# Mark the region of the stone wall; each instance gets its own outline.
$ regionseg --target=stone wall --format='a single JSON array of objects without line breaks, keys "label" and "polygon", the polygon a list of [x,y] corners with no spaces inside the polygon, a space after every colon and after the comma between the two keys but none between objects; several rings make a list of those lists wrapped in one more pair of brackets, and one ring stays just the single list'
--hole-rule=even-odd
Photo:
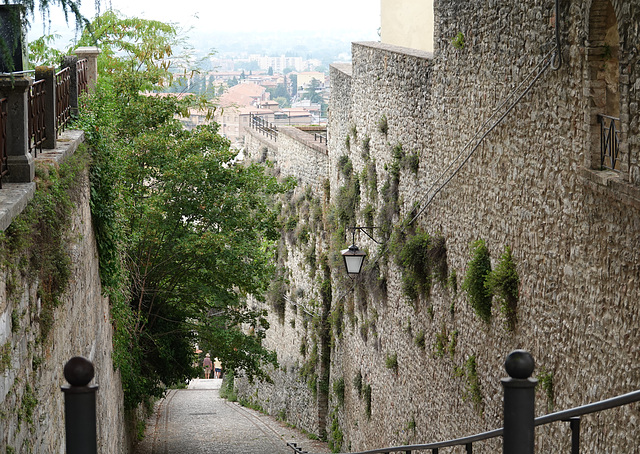
[{"label": "stone wall", "polygon": [[310,186],[315,194],[321,193],[324,182],[328,175],[327,143],[315,138],[313,131],[307,132],[291,126],[279,126],[277,141],[269,138],[250,128],[245,128],[245,146],[248,157],[255,161],[263,161],[267,159],[276,165],[282,175],[296,177],[302,187]]},{"label": "stone wall", "polygon": [[50,453],[65,452],[64,398],[60,386],[67,384],[63,376],[63,366],[72,356],[84,356],[94,363],[95,377],[92,383],[100,385],[97,393],[98,453],[127,453],[130,443],[124,429],[123,395],[119,374],[114,371],[112,363],[112,330],[108,299],[102,296],[98,267],[98,259],[90,212],[88,176],[85,172],[79,186],[69,234],[69,252],[72,262],[70,283],[53,315],[51,329],[45,339],[40,338],[44,314],[41,310],[40,284],[34,276],[24,275],[15,266],[5,266],[0,274],[0,346],[3,358],[0,374],[0,451],[5,452],[31,452]]},{"label": "stone wall", "polygon": [[[357,223],[365,225],[365,206],[372,205],[378,221],[384,208],[384,184],[394,167],[399,144],[404,154],[418,157],[418,169],[399,168],[398,209],[392,223],[401,230],[405,224],[445,238],[449,282],[455,279],[457,287],[434,281],[431,294],[412,301],[403,292],[403,272],[393,259],[393,236],[378,246],[360,234],[357,245],[369,251],[368,263],[377,263],[387,291],[376,294],[369,280],[346,281],[338,261],[327,261],[332,273],[332,350],[326,430],[330,439],[343,438],[342,451],[456,438],[502,426],[503,362],[508,353],[518,347],[532,352],[537,364],[534,374],[554,387],[538,387],[536,415],[581,405],[633,391],[640,387],[640,321],[637,301],[640,294],[640,198],[637,183],[638,140],[637,103],[638,80],[635,29],[640,22],[639,5],[613,1],[620,38],[620,131],[622,164],[619,172],[600,170],[592,155],[594,105],[601,105],[597,67],[591,57],[607,49],[596,42],[591,6],[598,10],[600,2],[561,2],[560,16],[556,19],[553,2],[531,0],[524,2],[435,2],[436,34],[434,55],[376,43],[354,43],[352,68],[332,67],[332,97],[329,120],[329,171],[332,205],[346,182],[337,165],[347,156],[356,176],[373,167],[377,176],[376,192],[361,190]],[[511,248],[520,282],[515,327],[510,331],[495,299],[490,323],[482,321],[470,306],[467,293],[460,288],[471,257],[471,242],[485,240],[495,269],[507,245]],[[633,452],[640,442],[637,405],[582,418],[582,450]],[[322,282],[320,267],[313,278],[301,260],[305,248],[288,242],[289,297],[304,289],[296,305],[320,298]],[[284,363],[309,361],[300,354],[300,344],[313,336],[307,325],[289,322],[291,310],[283,323],[269,333],[267,341]],[[569,424],[559,423],[536,430],[536,452],[569,451]],[[555,21],[561,25],[562,64],[552,58]],[[335,255],[324,232],[313,236],[319,254]],[[497,452],[498,440],[474,445],[474,452]],[[453,46],[452,37],[464,35],[464,45]],[[264,389],[263,402],[275,398]],[[281,397],[279,411],[286,408],[286,397]],[[339,395],[339,383],[344,385],[344,402]]]}]

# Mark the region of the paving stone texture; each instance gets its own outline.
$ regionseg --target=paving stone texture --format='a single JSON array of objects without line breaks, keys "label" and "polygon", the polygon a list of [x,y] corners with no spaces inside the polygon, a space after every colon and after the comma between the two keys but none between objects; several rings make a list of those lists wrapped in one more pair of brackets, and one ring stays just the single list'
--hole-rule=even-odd
[{"label": "paving stone texture", "polygon": [[252,454],[290,454],[294,451],[287,446],[287,442],[294,442],[309,452],[318,453],[329,453],[326,443],[310,440],[298,430],[287,426],[273,418],[221,398],[218,394],[222,379],[197,379],[190,382],[188,389],[170,391],[167,396],[156,404],[154,414],[148,419],[145,438],[136,448],[136,454],[229,454],[233,453]]}]

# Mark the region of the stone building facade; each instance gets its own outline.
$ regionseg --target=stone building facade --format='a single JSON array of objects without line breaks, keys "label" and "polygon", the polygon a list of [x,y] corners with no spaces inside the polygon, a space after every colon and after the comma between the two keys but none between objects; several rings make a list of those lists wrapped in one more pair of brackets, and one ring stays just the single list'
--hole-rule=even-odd
[{"label": "stone building facade", "polygon": [[[539,0],[472,2],[435,2],[435,46],[434,54],[380,43],[354,43],[352,66],[332,65],[332,99],[330,105],[327,184],[312,193],[323,212],[318,225],[303,203],[296,202],[300,223],[312,225],[308,242],[287,241],[285,259],[288,286],[284,316],[273,315],[267,342],[286,366],[274,372],[275,381],[300,383],[276,399],[271,388],[240,383],[240,390],[309,432],[326,435],[339,452],[449,439],[501,427],[503,361],[516,347],[530,351],[536,360],[537,395],[536,416],[585,404],[640,389],[640,286],[640,153],[638,107],[640,84],[637,29],[640,23],[640,3],[604,0],[560,2],[557,13],[553,2]],[[470,304],[470,294],[461,287],[472,266],[473,242],[485,242],[493,270],[498,269],[508,245],[519,280],[517,305],[513,319],[502,314],[495,296],[489,320],[482,320]],[[635,452],[640,441],[637,404],[583,418],[581,446],[587,452]],[[428,291],[409,298],[406,290],[407,272],[398,259],[399,238],[411,236],[420,230],[444,243],[446,277],[433,280]],[[359,247],[368,251],[369,275],[347,280],[335,252],[352,241],[345,222],[363,226],[374,220],[376,245],[365,235],[355,236]],[[570,448],[569,424],[558,423],[536,430],[536,452],[559,452]],[[601,121],[609,128],[613,120],[620,149],[617,159],[601,158]],[[497,452],[499,440],[474,445],[474,452]],[[345,201],[353,201],[353,218],[343,211]],[[301,414],[301,399],[317,403]],[[292,198],[302,200],[303,184]],[[347,198],[349,187],[356,189],[357,197]],[[317,260],[308,260],[311,243]],[[287,153],[274,144],[271,153]],[[342,234],[342,245],[331,237]]]},{"label": "stone building facade", "polygon": [[[59,387],[68,384],[63,375],[63,367],[73,356],[83,356],[92,361],[96,375],[91,383],[99,386],[96,396],[98,453],[126,453],[132,443],[125,429],[122,386],[119,373],[113,369],[112,352],[112,329],[109,300],[101,294],[97,249],[91,218],[88,174],[84,171],[75,196],[68,242],[71,262],[69,283],[58,304],[50,313],[43,308],[41,293],[48,283],[38,282],[37,276],[26,274],[20,264],[4,264],[0,277],[0,452],[61,453],[65,451],[64,395]],[[57,154],[66,156],[74,150],[82,140],[82,134],[77,134],[60,149],[43,154],[37,161],[47,161]]]}]

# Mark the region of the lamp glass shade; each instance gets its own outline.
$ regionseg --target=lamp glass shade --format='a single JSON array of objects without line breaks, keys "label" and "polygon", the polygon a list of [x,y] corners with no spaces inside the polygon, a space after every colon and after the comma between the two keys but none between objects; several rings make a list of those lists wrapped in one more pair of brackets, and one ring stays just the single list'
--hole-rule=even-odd
[{"label": "lamp glass shade", "polygon": [[341,251],[345,264],[346,269],[348,274],[359,274],[361,270],[364,260],[367,254],[363,251],[359,250],[354,244],[347,249]]}]

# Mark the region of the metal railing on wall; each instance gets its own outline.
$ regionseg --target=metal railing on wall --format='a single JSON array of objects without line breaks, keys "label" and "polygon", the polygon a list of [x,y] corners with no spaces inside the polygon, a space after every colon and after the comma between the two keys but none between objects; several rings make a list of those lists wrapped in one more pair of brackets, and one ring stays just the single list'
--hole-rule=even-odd
[{"label": "metal railing on wall", "polygon": [[28,97],[28,118],[29,124],[28,128],[29,134],[29,150],[35,157],[38,149],[42,153],[42,144],[47,137],[47,133],[45,125],[45,95],[47,95],[45,88],[44,80],[38,80],[30,87]]},{"label": "metal railing on wall", "polygon": [[[92,79],[91,72],[96,73],[97,66],[95,60],[99,52],[96,48],[90,62],[89,58],[65,57],[64,68],[57,73],[53,67],[36,67],[34,78],[29,76],[35,71],[22,71],[3,75],[0,85],[3,108],[2,122],[0,126],[0,134],[2,151],[0,175],[0,186],[10,178],[14,182],[27,182],[23,175],[28,175],[29,171],[15,174],[9,168],[7,156],[31,154],[34,158],[45,149],[56,149],[56,141],[60,134],[68,125],[72,117],[77,114],[78,95],[89,92],[95,81],[95,74]],[[24,111],[12,116],[6,116],[10,105],[12,109],[26,109],[27,123],[19,121]],[[13,83],[14,77],[18,79],[20,83]],[[24,137],[20,130],[24,131]]]},{"label": "metal railing on wall", "polygon": [[[510,378],[501,379],[504,389],[504,427],[490,431],[450,440],[432,443],[387,447],[357,452],[352,454],[382,454],[401,453],[410,454],[415,451],[424,452],[429,451],[433,454],[438,454],[438,449],[464,446],[466,453],[473,453],[473,444],[499,437],[503,438],[503,454],[528,454],[534,452],[534,428],[556,422],[568,422],[571,433],[571,454],[580,454],[580,424],[582,416],[620,407],[640,401],[640,390],[597,402],[546,415],[533,419],[536,380],[530,377],[534,369],[533,359],[529,353],[517,350],[510,354],[504,364]],[[298,454],[309,453],[291,441],[286,445]],[[602,447],[603,452],[608,450]]]},{"label": "metal railing on wall", "polygon": [[249,123],[251,128],[259,132],[273,140],[277,142],[278,131],[277,127],[273,124],[265,120],[259,116],[254,114],[250,114],[249,119]]},{"label": "metal railing on wall", "polygon": [[613,170],[619,170],[619,145],[620,141],[619,136],[619,129],[615,123],[620,121],[620,118],[599,114],[598,114],[598,120],[600,124],[601,134],[601,167]]},{"label": "metal railing on wall", "polygon": [[56,98],[56,126],[58,133],[65,129],[71,117],[71,108],[69,100],[70,95],[71,71],[69,67],[67,67],[55,74]]},{"label": "metal railing on wall", "polygon": [[88,63],[87,59],[79,59],[77,62],[77,75],[78,93],[86,93],[88,90]]}]

